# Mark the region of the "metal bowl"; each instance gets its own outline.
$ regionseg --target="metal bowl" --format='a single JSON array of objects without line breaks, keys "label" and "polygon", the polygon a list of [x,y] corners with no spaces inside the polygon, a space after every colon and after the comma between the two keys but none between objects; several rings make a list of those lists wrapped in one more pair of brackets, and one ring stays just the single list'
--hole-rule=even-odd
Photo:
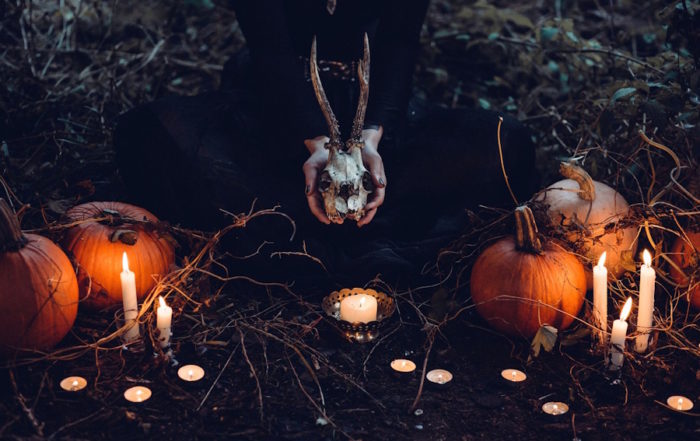
[{"label": "metal bowl", "polygon": [[[339,291],[335,291],[323,299],[322,307],[326,315],[336,320],[340,331],[344,337],[351,341],[355,341],[359,343],[364,343],[369,342],[375,339],[379,333],[379,326],[395,312],[395,303],[393,298],[384,293],[372,289],[358,288],[346,288]],[[347,297],[359,294],[364,294],[374,297],[377,301],[377,320],[366,323],[353,323],[340,319],[340,302]]]}]

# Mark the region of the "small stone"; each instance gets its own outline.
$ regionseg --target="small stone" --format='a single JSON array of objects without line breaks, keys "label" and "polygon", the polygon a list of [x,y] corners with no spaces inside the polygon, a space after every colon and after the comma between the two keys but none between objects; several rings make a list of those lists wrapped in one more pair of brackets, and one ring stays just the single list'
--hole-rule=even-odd
[{"label": "small stone", "polygon": [[421,430],[423,429],[423,425],[422,424],[419,424],[415,425],[415,427],[417,430]]},{"label": "small stone", "polygon": [[416,409],[414,412],[415,415],[418,416],[422,415],[423,414],[423,410],[421,409]]}]

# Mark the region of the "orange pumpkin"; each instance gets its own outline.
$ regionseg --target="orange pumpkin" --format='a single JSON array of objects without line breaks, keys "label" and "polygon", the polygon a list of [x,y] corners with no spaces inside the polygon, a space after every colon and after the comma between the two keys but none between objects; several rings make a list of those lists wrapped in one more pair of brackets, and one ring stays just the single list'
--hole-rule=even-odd
[{"label": "orange pumpkin", "polygon": [[172,239],[157,228],[158,218],[145,209],[128,204],[117,202],[93,202],[74,207],[66,212],[67,222],[74,224],[67,232],[62,245],[72,257],[76,266],[80,289],[81,299],[89,308],[98,309],[122,303],[121,278],[123,252],[127,253],[130,268],[135,274],[137,292],[140,300],[154,287],[159,277],[168,273],[170,265],[174,263],[174,250]]},{"label": "orange pumpkin", "polygon": [[[629,205],[622,195],[604,183],[593,180],[584,169],[564,161],[560,167],[561,174],[567,178],[554,183],[535,197],[535,201],[542,201],[548,206],[547,213],[554,225],[561,225],[570,229],[567,239],[573,248],[579,250],[592,264],[596,263],[602,253],[606,252],[606,265],[611,275],[618,277],[625,271],[624,264],[625,255],[632,257],[636,249],[636,225],[624,225],[624,218],[629,214]],[[585,267],[587,274],[587,287],[592,290],[592,276],[590,266]]]},{"label": "orange pumpkin", "polygon": [[38,235],[22,233],[17,218],[4,200],[0,199],[0,353],[8,356],[19,350],[49,350],[61,340],[71,329],[76,318],[78,306],[78,285],[73,268],[68,258],[59,247],[48,239]]},{"label": "orange pumpkin", "polygon": [[[678,237],[675,241],[670,252],[669,257],[683,272],[679,271],[673,266],[671,266],[670,275],[676,283],[683,287],[689,288],[689,301],[694,308],[700,309],[700,232],[691,232],[687,234],[689,241],[684,237]],[[689,287],[689,283],[693,283],[693,287]]]},{"label": "orange pumpkin", "polygon": [[542,244],[537,235],[537,229],[531,209],[523,205],[515,210],[516,226],[515,237],[506,237],[486,248],[478,258],[472,270],[470,285],[472,298],[479,314],[494,328],[506,334],[532,338],[543,324],[547,324],[560,329],[568,328],[578,314],[585,298],[586,284],[584,268],[577,258],[555,243],[549,241]]}]

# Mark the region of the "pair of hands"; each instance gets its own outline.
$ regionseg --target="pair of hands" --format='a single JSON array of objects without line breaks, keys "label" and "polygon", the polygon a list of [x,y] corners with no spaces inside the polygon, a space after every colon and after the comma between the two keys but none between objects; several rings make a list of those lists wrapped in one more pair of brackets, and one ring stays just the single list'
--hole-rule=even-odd
[{"label": "pair of hands", "polygon": [[[365,145],[362,151],[363,162],[370,174],[376,188],[371,194],[365,209],[365,215],[357,222],[357,226],[361,227],[371,222],[375,216],[378,208],[383,204],[385,195],[386,177],[382,159],[378,152],[378,146],[382,136],[383,130],[381,126],[377,129],[369,129],[363,130],[363,138]],[[303,141],[311,154],[303,166],[306,186],[305,190],[310,211],[319,221],[325,224],[331,223],[325,212],[322,197],[318,190],[318,177],[327,164],[329,151],[324,147],[329,140],[328,136],[319,136]]]}]

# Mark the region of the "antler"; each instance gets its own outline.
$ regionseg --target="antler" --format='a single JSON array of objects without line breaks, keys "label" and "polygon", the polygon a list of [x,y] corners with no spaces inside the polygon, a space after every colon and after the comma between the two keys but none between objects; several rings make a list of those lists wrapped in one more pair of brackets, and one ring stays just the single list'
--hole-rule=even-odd
[{"label": "antler", "polygon": [[353,121],[353,125],[351,135],[351,142],[360,148],[364,146],[362,138],[362,133],[364,126],[365,115],[368,102],[369,90],[370,56],[369,45],[367,33],[364,33],[364,40],[363,58],[358,65],[358,77],[360,88],[360,95],[358,101],[358,105],[355,117]]},{"label": "antler", "polygon": [[339,148],[342,144],[340,131],[338,122],[331,107],[324,90],[320,79],[317,61],[317,51],[316,38],[314,35],[312,43],[310,61],[310,71],[312,82],[316,97],[328,125],[330,141],[326,145],[327,148]]}]

